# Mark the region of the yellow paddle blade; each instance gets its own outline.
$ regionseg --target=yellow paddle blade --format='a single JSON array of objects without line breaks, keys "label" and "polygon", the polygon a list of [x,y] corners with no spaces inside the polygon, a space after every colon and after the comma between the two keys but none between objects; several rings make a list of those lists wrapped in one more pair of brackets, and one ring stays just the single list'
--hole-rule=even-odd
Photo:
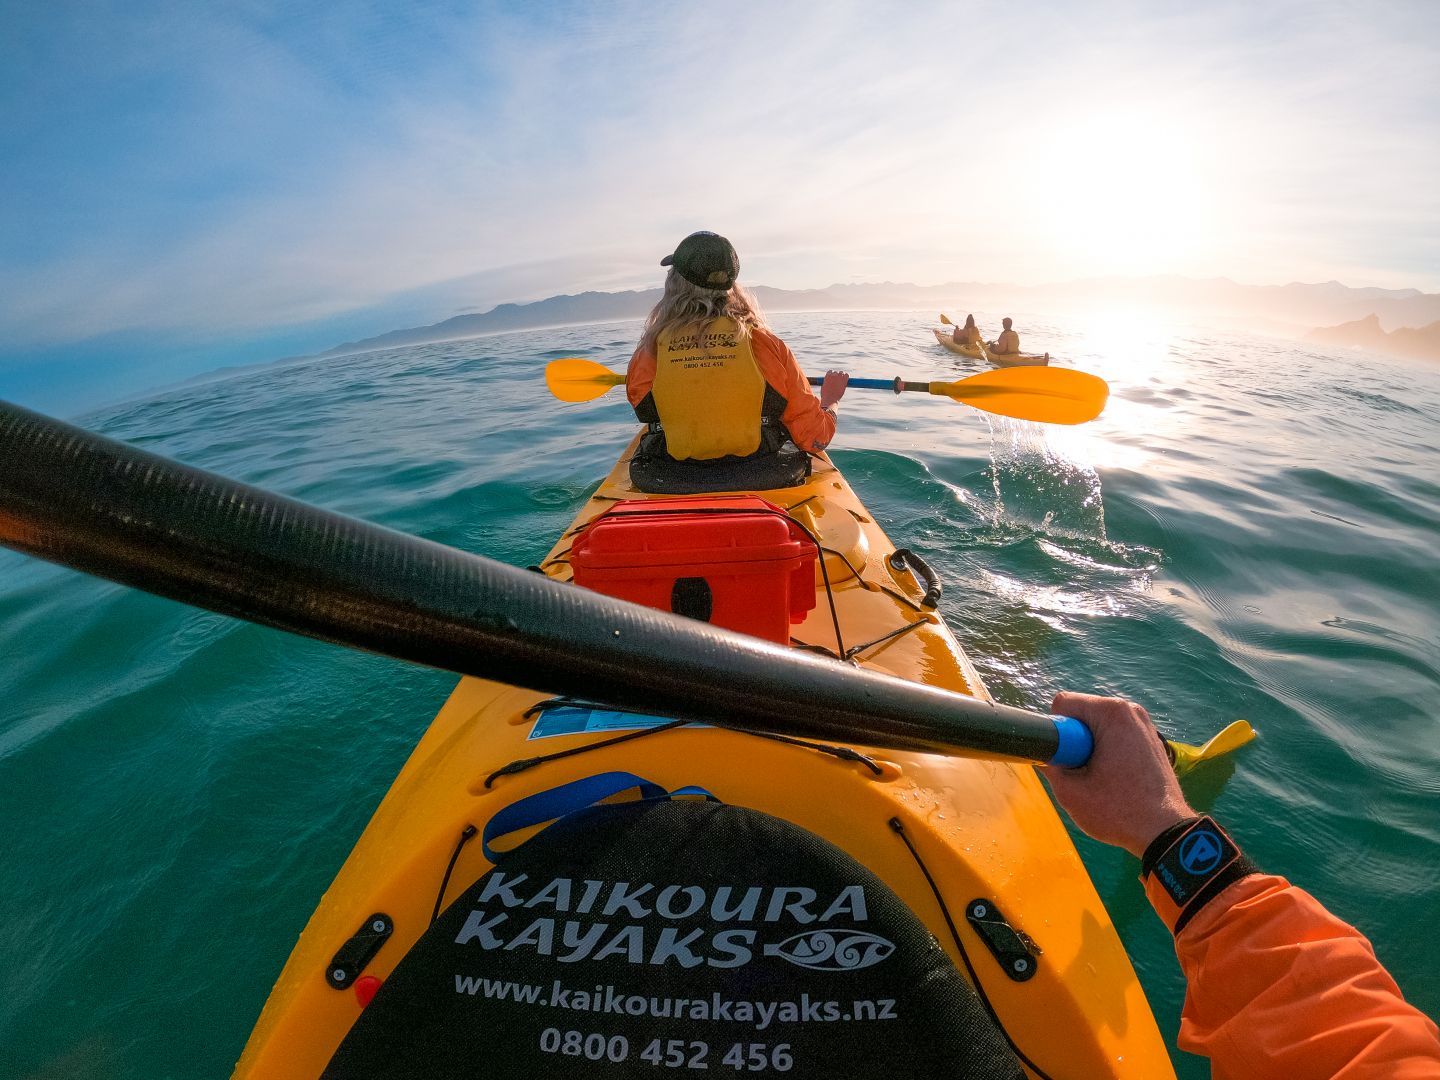
[{"label": "yellow paddle blade", "polygon": [[1108,398],[1108,384],[1098,376],[1072,369],[1036,366],[1011,368],[982,373],[956,382],[931,382],[928,387],[929,393],[948,397],[986,412],[1034,422],[1071,425],[1087,422],[1100,414]]},{"label": "yellow paddle blade", "polygon": [[615,372],[594,361],[578,357],[557,359],[546,366],[545,377],[547,386],[556,398],[565,402],[583,402],[597,399],[613,387],[624,383],[625,375]]},{"label": "yellow paddle blade", "polygon": [[940,322],[945,325],[955,325],[943,312],[940,316]]},{"label": "yellow paddle blade", "polygon": [[1169,745],[1174,752],[1174,768],[1177,775],[1182,776],[1203,762],[1214,759],[1247,744],[1256,738],[1257,734],[1248,721],[1236,720],[1200,747],[1169,741]]}]

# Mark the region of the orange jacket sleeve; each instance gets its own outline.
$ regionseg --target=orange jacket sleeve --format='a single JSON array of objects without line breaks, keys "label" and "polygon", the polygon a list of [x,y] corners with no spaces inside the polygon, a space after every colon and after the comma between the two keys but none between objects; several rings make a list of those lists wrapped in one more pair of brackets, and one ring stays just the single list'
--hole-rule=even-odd
[{"label": "orange jacket sleeve", "polygon": [[[1369,941],[1354,928],[1329,913],[1317,900],[1280,877],[1253,873],[1227,887],[1197,911],[1176,937],[1176,952],[1188,983],[1179,1036],[1180,1048],[1211,1058],[1213,1080],[1435,1080],[1440,1077],[1440,1036],[1434,1023],[1405,1001],[1395,981],[1380,964]],[[1153,876],[1146,889],[1163,919],[1167,909]]]},{"label": "orange jacket sleeve", "polygon": [[645,398],[652,391],[656,367],[656,357],[653,351],[640,346],[634,352],[626,372],[626,395],[632,407],[638,409]]},{"label": "orange jacket sleeve", "polygon": [[758,365],[765,379],[786,401],[782,422],[798,447],[808,451],[823,450],[833,438],[836,430],[836,418],[820,408],[819,401],[789,347],[781,339],[766,331],[758,330],[753,333],[752,347]]}]

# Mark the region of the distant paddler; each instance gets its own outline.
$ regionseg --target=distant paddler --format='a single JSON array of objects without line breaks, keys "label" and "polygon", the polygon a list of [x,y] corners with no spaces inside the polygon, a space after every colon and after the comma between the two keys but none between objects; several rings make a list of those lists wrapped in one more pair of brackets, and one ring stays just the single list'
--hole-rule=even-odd
[{"label": "distant paddler", "polygon": [[973,347],[978,347],[982,344],[983,338],[976,324],[973,314],[967,314],[964,326],[956,326],[951,337],[956,344]]},{"label": "distant paddler", "polygon": [[1011,355],[1021,353],[1018,333],[1012,329],[1013,321],[1009,316],[1002,319],[1003,330],[988,351],[998,355]]},{"label": "distant paddler", "polygon": [[1018,333],[1013,330],[1013,321],[1009,316],[1002,319],[1003,330],[995,342],[988,347],[986,358],[993,364],[1000,366],[1013,366],[1035,364],[1048,364],[1050,353],[1022,355]]}]

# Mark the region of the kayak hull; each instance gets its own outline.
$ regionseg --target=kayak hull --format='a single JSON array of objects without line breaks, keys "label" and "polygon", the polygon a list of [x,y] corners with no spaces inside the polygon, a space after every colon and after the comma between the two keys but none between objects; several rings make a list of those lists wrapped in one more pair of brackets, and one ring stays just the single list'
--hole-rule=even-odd
[{"label": "kayak hull", "polygon": [[938,343],[951,352],[974,359],[986,359],[993,365],[999,367],[1034,366],[1047,366],[1049,362],[1049,354],[998,354],[991,352],[983,352],[978,347],[956,343],[950,331],[934,328],[933,332]]},{"label": "kayak hull", "polygon": [[[354,993],[334,990],[324,976],[338,948],[378,911],[393,919],[394,931],[363,971],[384,980],[429,925],[434,909],[454,900],[491,868],[478,843],[456,845],[467,826],[482,827],[500,808],[577,779],[616,770],[642,775],[669,790],[695,784],[729,803],[782,818],[839,847],[885,882],[924,923],[963,974],[970,963],[1008,1038],[1050,1077],[1172,1077],[1173,1069],[1130,961],[1034,767],[992,759],[899,752],[856,745],[880,770],[807,748],[718,727],[678,727],[614,745],[615,729],[537,737],[532,707],[546,695],[469,677],[463,678],[424,735],[313,914],[272,992],[234,1075],[244,1078],[318,1077],[363,1008]],[[827,456],[821,455],[803,486],[763,493],[819,538],[835,604],[835,621],[816,565],[817,606],[792,630],[792,646],[839,652],[835,625],[858,666],[989,700],[975,668],[938,615],[921,604],[925,587],[888,562],[894,547]],[[986,898],[1041,949],[1033,976],[1021,982],[1009,977],[963,916],[977,898]],[[634,440],[540,567],[555,580],[570,581],[569,550],[578,530],[621,499],[654,498],[633,490],[627,479]],[[508,764],[554,751],[583,751],[512,775],[493,776]],[[924,872],[935,880],[967,954],[962,956]],[[451,860],[454,864],[441,901],[436,892]],[[916,850],[913,855],[892,823],[897,821]]]}]

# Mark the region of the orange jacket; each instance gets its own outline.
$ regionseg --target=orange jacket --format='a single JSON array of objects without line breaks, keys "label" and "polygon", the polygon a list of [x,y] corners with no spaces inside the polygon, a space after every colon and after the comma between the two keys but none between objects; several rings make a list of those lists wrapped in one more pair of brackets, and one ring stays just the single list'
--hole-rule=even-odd
[{"label": "orange jacket", "polygon": [[[765,380],[785,401],[781,421],[796,445],[807,451],[823,450],[834,437],[836,421],[834,416],[823,411],[795,357],[783,341],[769,331],[758,329],[752,331],[751,345],[756,362]],[[633,355],[626,373],[626,387],[628,402],[640,413],[642,404],[651,393],[657,361],[653,350],[640,347]]]},{"label": "orange jacket", "polygon": [[[1188,984],[1179,1037],[1180,1048],[1211,1058],[1213,1080],[1436,1080],[1440,1077],[1440,1035],[1435,1024],[1404,1000],[1395,981],[1380,964],[1369,941],[1354,928],[1331,914],[1314,898],[1277,875],[1252,874],[1228,886],[1196,912],[1175,938],[1176,951]],[[1152,875],[1146,884],[1147,893],[1167,923],[1173,925],[1172,908]]]}]

